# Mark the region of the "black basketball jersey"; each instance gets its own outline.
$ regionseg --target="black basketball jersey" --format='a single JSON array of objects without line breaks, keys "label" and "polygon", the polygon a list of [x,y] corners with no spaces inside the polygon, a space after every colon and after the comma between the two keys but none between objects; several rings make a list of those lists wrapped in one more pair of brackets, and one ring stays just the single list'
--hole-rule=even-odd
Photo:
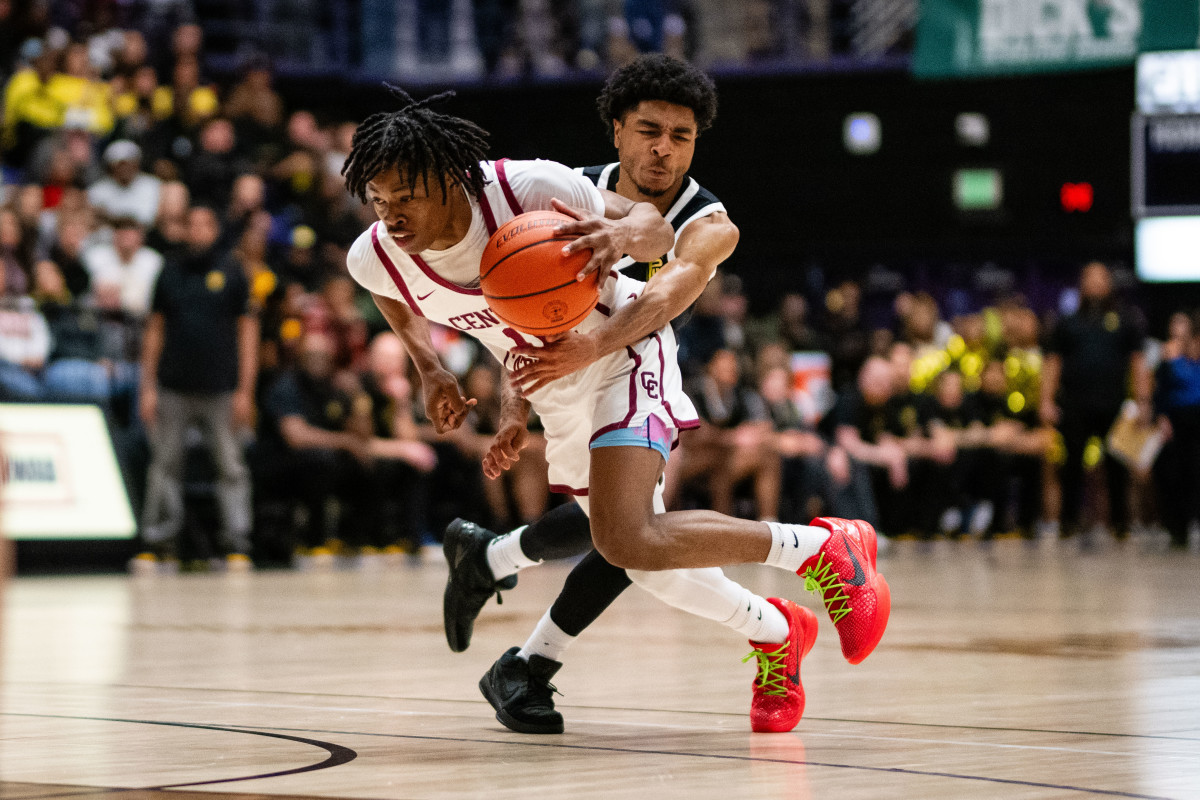
[{"label": "black basketball jersey", "polygon": [[[713,194],[702,187],[691,177],[687,175],[664,218],[674,227],[676,241],[685,227],[692,222],[718,211],[725,211],[725,207]],[[614,268],[629,276],[645,282],[666,263],[674,258],[675,252],[673,247],[669,252],[650,262],[636,262],[627,256],[618,261]],[[600,188],[614,191],[619,177],[619,163],[578,168],[576,171],[585,176]]]}]

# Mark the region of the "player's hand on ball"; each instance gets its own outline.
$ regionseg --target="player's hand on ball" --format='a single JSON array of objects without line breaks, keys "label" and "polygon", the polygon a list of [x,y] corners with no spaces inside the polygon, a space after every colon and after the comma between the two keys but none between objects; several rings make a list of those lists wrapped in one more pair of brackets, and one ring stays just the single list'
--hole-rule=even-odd
[{"label": "player's hand on ball", "polygon": [[603,286],[612,268],[624,254],[628,244],[628,230],[614,221],[591,212],[571,207],[557,199],[552,199],[551,204],[554,210],[574,218],[576,222],[563,224],[556,229],[556,233],[579,236],[563,248],[564,255],[584,250],[592,250],[592,256],[582,270],[577,274],[576,279],[582,281],[593,272],[597,272],[599,285]]},{"label": "player's hand on ball", "polygon": [[572,331],[547,337],[547,343],[541,348],[526,344],[513,349],[515,353],[534,359],[512,372],[512,383],[523,396],[533,393],[551,382],[584,368],[595,362],[600,356],[599,350],[592,337]]},{"label": "player's hand on ball", "polygon": [[477,401],[462,395],[457,381],[453,375],[446,370],[434,375],[423,377],[426,413],[438,434],[443,434],[459,428],[463,423],[470,408],[476,405]]},{"label": "player's hand on ball", "polygon": [[527,444],[528,433],[524,426],[512,425],[506,425],[498,432],[483,459],[482,465],[485,476],[490,479],[496,479],[515,462],[519,460],[519,453]]}]

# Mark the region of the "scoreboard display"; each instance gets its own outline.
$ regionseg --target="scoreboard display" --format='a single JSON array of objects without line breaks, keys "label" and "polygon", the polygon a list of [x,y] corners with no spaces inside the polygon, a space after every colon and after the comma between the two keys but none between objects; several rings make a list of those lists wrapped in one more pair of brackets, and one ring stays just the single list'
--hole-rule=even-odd
[{"label": "scoreboard display", "polygon": [[1200,213],[1200,114],[1180,115],[1136,115],[1133,132],[1134,152],[1133,209],[1136,217]]},{"label": "scoreboard display", "polygon": [[1167,282],[1200,282],[1200,260],[1194,255],[1200,252],[1200,50],[1141,54],[1137,64],[1137,109],[1132,122],[1131,206],[1135,224],[1135,250],[1138,274],[1143,280]]}]

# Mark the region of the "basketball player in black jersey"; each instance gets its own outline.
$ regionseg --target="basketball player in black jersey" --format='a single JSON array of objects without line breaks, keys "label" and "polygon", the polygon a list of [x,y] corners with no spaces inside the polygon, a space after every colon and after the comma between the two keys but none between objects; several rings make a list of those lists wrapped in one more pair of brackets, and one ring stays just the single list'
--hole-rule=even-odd
[{"label": "basketball player in black jersey", "polygon": [[[580,171],[599,186],[632,200],[652,203],[676,229],[675,248],[652,263],[634,263],[627,257],[614,268],[649,283],[638,300],[616,313],[606,324],[588,334],[568,333],[537,352],[535,361],[511,374],[504,390],[528,394],[656,331],[689,308],[736,245],[739,232],[718,200],[688,175],[698,135],[710,125],[716,113],[716,90],[708,76],[688,65],[665,56],[651,54],[614,73],[597,99],[601,118],[611,132],[619,157],[618,163],[585,168]],[[500,537],[463,519],[454,521],[446,531],[445,546],[450,574],[444,598],[444,620],[449,646],[456,652],[468,648],[476,616],[493,593],[515,587],[517,570],[546,560],[588,553],[567,577],[565,587],[524,648],[512,648],[495,663],[481,681],[481,688],[506,726],[525,733],[557,733],[563,729],[562,717],[554,708],[549,680],[561,665],[559,659],[565,648],[631,584],[625,570],[614,566],[593,550],[588,518],[576,503],[555,508],[533,524]],[[497,437],[484,460],[484,473],[493,478],[517,460],[524,440],[522,428]]]}]

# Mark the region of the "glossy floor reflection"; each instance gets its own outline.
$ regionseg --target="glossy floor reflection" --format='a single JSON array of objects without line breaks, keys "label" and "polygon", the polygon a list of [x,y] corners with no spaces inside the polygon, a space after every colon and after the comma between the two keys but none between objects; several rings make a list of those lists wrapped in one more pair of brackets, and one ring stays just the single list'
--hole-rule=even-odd
[{"label": "glossy floor reflection", "polygon": [[[508,646],[522,642],[565,578],[564,564],[527,571],[502,606],[488,605],[467,653],[449,653],[441,631],[440,597],[446,568],[438,562],[374,572],[17,579],[9,584],[4,611],[0,729],[0,799],[212,794],[358,798],[798,798],[1050,798],[1090,796],[1200,798],[1200,557],[1119,549],[1082,555],[1069,545],[1031,547],[1002,541],[988,551],[973,543],[900,544],[880,563],[894,593],[892,623],[879,649],[858,667],[842,661],[835,631],[822,611],[822,632],[802,671],[809,702],[805,717],[792,735],[750,734],[746,713],[753,668],[739,660],[749,649],[734,633],[664,607],[634,587],[572,648],[556,681],[568,731],[560,736],[522,736],[500,727],[475,687],[480,675]],[[741,567],[730,573],[763,594],[789,596],[819,609],[797,578],[767,568]]]}]

